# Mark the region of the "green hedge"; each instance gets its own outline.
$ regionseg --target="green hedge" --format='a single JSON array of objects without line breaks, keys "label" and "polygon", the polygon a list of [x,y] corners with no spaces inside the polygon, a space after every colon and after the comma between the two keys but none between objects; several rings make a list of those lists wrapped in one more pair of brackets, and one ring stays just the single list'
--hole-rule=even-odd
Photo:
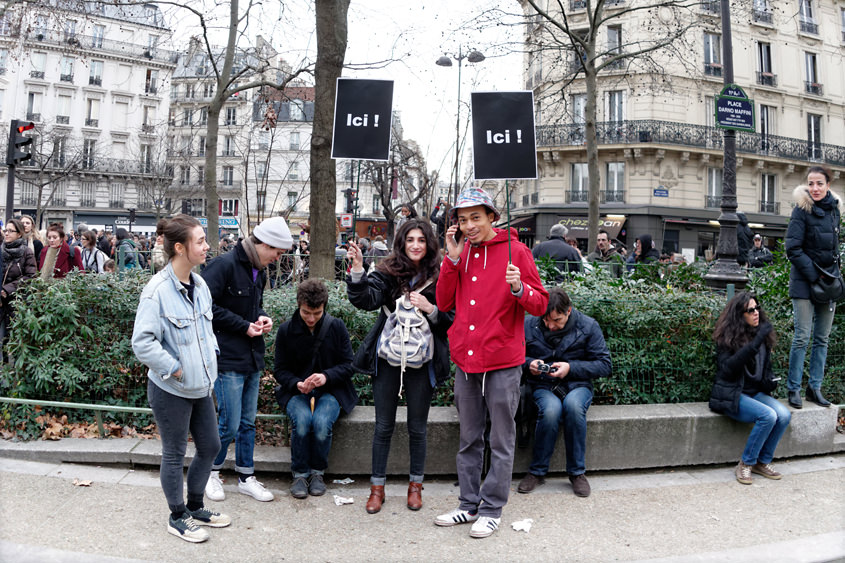
[{"label": "green hedge", "polygon": [[[149,278],[144,272],[118,277],[114,275],[72,275],[63,280],[46,282],[37,280],[21,290],[6,352],[15,360],[13,366],[4,365],[0,380],[3,395],[36,399],[137,406],[147,406],[145,368],[134,358],[129,340],[139,293]],[[706,401],[714,370],[714,350],[711,337],[713,323],[724,305],[725,295],[705,289],[700,269],[692,265],[661,273],[657,271],[614,280],[601,271],[574,277],[563,284],[578,309],[597,319],[606,336],[613,360],[613,375],[597,381],[595,404],[619,404]],[[757,291],[780,337],[774,360],[776,371],[785,378],[792,332],[791,303],[787,295],[788,265],[781,254],[770,268],[753,271],[749,287]],[[831,336],[824,390],[832,401],[845,402],[845,307],[839,307]],[[347,301],[344,283],[331,284],[328,311],[346,323],[356,350],[374,321],[377,313],[358,311]],[[265,308],[278,326],[295,311],[295,288],[287,286],[265,293]],[[2,412],[7,428],[15,427],[20,437],[36,435],[32,408],[5,405]],[[268,336],[267,363],[259,407],[261,412],[280,412],[272,398],[272,376],[275,331]],[[373,404],[369,376],[355,375],[355,383],[363,404]],[[149,417],[114,414],[108,418],[119,423],[148,424]],[[435,401],[439,406],[452,403],[451,384],[439,388]],[[90,415],[77,411],[68,415],[80,419]],[[554,275],[543,263],[540,271]]]}]

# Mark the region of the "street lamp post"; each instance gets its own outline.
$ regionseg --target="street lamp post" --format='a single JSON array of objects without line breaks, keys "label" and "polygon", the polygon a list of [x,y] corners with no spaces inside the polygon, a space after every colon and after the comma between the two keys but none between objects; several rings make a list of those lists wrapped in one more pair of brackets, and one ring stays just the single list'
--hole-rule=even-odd
[{"label": "street lamp post", "polygon": [[[459,51],[457,56],[442,56],[435,62],[439,66],[449,67],[453,66],[452,59],[456,60],[458,64],[458,82],[457,101],[456,124],[455,159],[452,173],[453,177],[450,186],[448,199],[456,202],[459,191],[458,186],[460,179],[459,173],[460,163],[460,109],[461,73],[462,63],[465,58],[470,63],[477,63],[485,60],[485,56],[480,52],[476,50],[472,50],[468,54],[464,55],[460,46]],[[456,187],[455,188],[454,200],[451,194],[452,186]]]},{"label": "street lamp post", "polygon": [[[737,234],[737,225],[739,221],[736,212],[737,207],[736,188],[736,130],[726,129],[724,133],[724,163],[719,236],[716,262],[705,276],[706,283],[711,287],[724,288],[729,284],[742,289],[748,280],[737,260],[738,253]],[[730,12],[729,0],[721,0],[721,11],[724,85],[731,85],[734,79]]]}]

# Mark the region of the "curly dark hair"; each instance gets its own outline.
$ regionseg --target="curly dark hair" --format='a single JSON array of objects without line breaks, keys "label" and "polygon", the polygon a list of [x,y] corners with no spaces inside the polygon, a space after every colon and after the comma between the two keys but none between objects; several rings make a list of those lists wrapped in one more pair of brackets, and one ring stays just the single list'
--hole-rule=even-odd
[{"label": "curly dark hair", "polygon": [[[424,281],[433,277],[435,283],[439,273],[440,257],[440,251],[437,238],[429,224],[417,218],[413,218],[406,221],[399,229],[394,238],[392,252],[380,263],[376,266],[377,270],[395,278],[398,283],[395,297],[402,293],[410,290],[410,282],[416,275],[421,274]],[[426,253],[418,266],[412,262],[405,252],[405,241],[409,233],[415,229],[421,230],[426,242]]]},{"label": "curly dark hair", "polygon": [[[739,292],[727,304],[717,320],[713,334],[714,340],[718,346],[727,348],[736,351],[750,342],[755,336],[757,329],[746,322],[743,315],[752,299],[760,308],[760,302],[754,294],[747,292]],[[774,330],[766,336],[766,344],[769,349],[774,348],[777,338]],[[768,322],[768,318],[762,308],[759,311],[759,325]]]},{"label": "curly dark hair", "polygon": [[327,288],[321,279],[314,278],[309,278],[300,283],[298,288],[296,297],[298,306],[304,305],[310,308],[315,309],[321,306],[325,306],[328,302],[329,297]]}]

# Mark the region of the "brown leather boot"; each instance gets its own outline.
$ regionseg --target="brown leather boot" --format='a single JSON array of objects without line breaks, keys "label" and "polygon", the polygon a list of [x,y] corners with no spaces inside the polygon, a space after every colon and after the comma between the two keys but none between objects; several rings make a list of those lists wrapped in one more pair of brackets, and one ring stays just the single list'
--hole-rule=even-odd
[{"label": "brown leather boot", "polygon": [[370,514],[374,514],[380,511],[385,498],[384,486],[380,486],[372,485],[370,495],[366,504],[366,511]]},{"label": "brown leather boot", "polygon": [[421,492],[423,488],[422,483],[417,483],[411,482],[408,487],[407,500],[407,505],[409,509],[415,511],[421,509],[422,505]]}]

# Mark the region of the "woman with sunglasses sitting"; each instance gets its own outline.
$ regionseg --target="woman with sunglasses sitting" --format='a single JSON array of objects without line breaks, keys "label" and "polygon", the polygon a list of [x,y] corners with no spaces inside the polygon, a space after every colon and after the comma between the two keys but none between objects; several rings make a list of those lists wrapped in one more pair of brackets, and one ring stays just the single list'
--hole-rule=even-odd
[{"label": "woman with sunglasses sitting", "polygon": [[771,465],[775,449],[789,424],[791,416],[789,409],[771,395],[777,385],[778,378],[773,377],[771,362],[771,352],[777,339],[773,329],[754,295],[742,291],[729,301],[716,323],[713,337],[716,343],[718,352],[717,371],[709,403],[711,410],[728,416],[740,422],[754,424],[735,472],[737,481],[742,484],[751,485],[751,472],[771,479],[781,479],[781,475]]}]

